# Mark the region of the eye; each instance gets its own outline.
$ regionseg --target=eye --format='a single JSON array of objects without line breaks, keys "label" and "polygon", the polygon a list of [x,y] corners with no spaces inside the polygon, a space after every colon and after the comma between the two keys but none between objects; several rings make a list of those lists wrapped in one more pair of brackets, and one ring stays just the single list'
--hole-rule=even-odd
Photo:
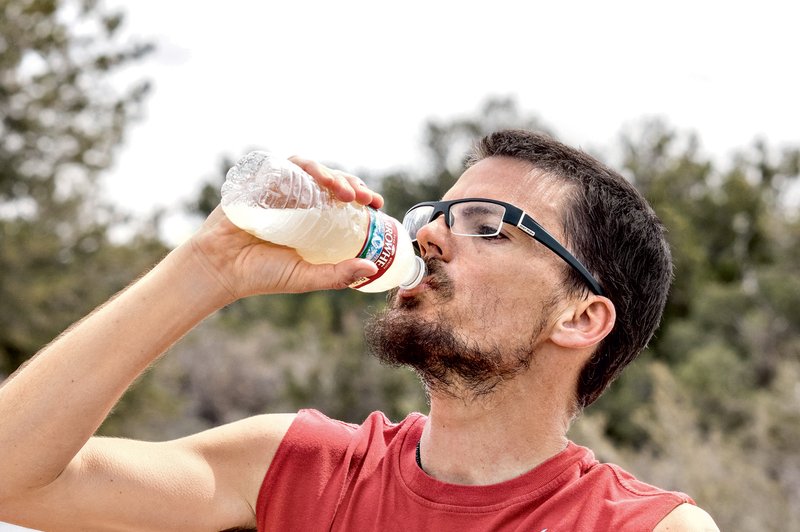
[{"label": "eye", "polygon": [[483,240],[490,241],[504,240],[508,237],[501,232],[494,234],[496,232],[496,228],[486,226],[486,230],[476,234],[483,235],[483,234],[487,235],[479,237]]},{"label": "eye", "polygon": [[498,229],[494,226],[486,224],[482,225],[478,224],[473,229],[473,234],[481,236],[486,235],[485,237],[490,237],[495,236],[494,234]]}]

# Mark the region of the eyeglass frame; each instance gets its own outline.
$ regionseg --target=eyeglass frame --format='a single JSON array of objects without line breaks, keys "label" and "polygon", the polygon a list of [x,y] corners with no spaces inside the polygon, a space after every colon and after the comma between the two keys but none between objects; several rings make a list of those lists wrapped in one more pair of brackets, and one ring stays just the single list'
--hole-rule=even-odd
[{"label": "eyeglass frame", "polygon": [[[439,215],[443,215],[446,226],[450,229],[450,207],[460,203],[473,202],[482,202],[494,204],[504,207],[502,222],[518,228],[531,237],[542,244],[558,256],[579,273],[583,279],[594,293],[603,296],[604,292],[600,285],[584,265],[573,255],[554,237],[529,215],[523,210],[511,204],[502,201],[484,198],[464,198],[455,200],[441,201],[432,201],[417,203],[408,210],[403,218],[403,225],[406,226],[406,219],[413,210],[422,207],[433,207],[433,211],[425,225],[435,220]],[[497,232],[489,235],[456,235],[461,236],[479,237],[496,236],[499,232],[499,227]],[[416,245],[416,234],[412,240]]]}]

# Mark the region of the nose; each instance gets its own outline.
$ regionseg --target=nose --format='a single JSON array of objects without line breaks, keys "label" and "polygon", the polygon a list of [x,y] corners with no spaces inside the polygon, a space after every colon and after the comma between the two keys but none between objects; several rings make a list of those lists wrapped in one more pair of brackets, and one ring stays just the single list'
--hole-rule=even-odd
[{"label": "nose", "polygon": [[434,257],[445,260],[449,259],[450,246],[449,241],[450,231],[445,222],[444,216],[440,215],[419,229],[416,236],[418,245],[420,250],[420,254],[423,258]]}]

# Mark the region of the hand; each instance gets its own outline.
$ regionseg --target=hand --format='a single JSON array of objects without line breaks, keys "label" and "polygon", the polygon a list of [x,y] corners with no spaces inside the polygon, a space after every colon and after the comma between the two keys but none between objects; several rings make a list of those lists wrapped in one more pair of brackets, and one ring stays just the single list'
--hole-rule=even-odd
[{"label": "hand", "polygon": [[382,207],[384,203],[382,196],[368,188],[362,179],[342,171],[330,169],[320,163],[299,157],[294,156],[289,159],[313,177],[319,185],[330,190],[337,199],[346,202],[355,202],[378,209]]},{"label": "hand", "polygon": [[[227,303],[236,299],[256,294],[301,292],[315,290],[344,288],[359,278],[375,274],[377,269],[373,262],[362,259],[350,259],[334,265],[328,264],[313,265],[303,260],[293,249],[263,241],[238,228],[228,220],[221,208],[217,207],[187,244],[213,284],[222,289]],[[292,161],[312,176],[320,186],[328,188],[337,199],[347,202],[353,201],[379,209],[383,204],[383,198],[367,187],[361,179],[341,171],[332,170],[316,162],[293,156]]]}]

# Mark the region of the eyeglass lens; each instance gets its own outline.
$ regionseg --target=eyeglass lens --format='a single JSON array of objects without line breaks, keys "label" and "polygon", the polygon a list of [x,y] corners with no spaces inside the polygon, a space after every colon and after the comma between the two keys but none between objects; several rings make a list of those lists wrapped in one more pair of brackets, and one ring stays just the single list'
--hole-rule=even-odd
[{"label": "eyeglass lens", "polygon": [[[461,236],[493,236],[498,234],[502,226],[505,210],[503,206],[487,202],[473,201],[451,204],[449,210],[449,219],[447,223],[452,233]],[[434,206],[421,206],[411,210],[403,220],[403,224],[413,240],[416,240],[418,230],[431,221],[434,210]]]},{"label": "eyeglass lens", "polygon": [[403,226],[409,234],[412,241],[416,241],[418,229],[419,230],[430,221],[434,208],[431,206],[419,206],[408,211],[403,219]]}]

